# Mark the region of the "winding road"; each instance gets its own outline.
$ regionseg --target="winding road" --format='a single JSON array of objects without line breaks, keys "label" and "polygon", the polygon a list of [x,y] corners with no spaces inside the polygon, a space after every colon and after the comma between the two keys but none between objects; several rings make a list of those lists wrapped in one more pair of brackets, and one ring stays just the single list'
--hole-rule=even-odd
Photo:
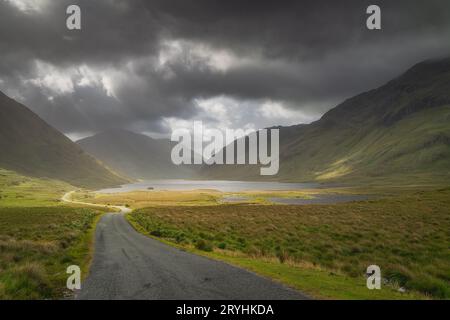
[{"label": "winding road", "polygon": [[[108,213],[102,216],[97,225],[95,237],[95,252],[89,275],[83,283],[80,291],[76,293],[75,299],[180,299],[195,300],[199,299],[262,300],[308,299],[308,297],[294,290],[245,270],[217,261],[180,250],[145,236],[135,231],[125,218],[125,214],[131,211],[127,207],[109,206],[122,210],[118,213]],[[62,197],[63,201],[81,204],[91,204],[72,200],[71,192]]]}]

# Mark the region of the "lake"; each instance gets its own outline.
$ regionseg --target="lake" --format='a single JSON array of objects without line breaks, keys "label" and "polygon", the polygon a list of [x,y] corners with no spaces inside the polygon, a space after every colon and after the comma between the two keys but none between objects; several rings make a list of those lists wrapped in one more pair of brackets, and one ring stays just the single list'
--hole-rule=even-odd
[{"label": "lake", "polygon": [[119,187],[104,189],[96,191],[102,193],[117,193],[144,190],[149,190],[149,188],[153,188],[153,190],[187,190],[208,189],[212,189],[225,192],[234,192],[256,190],[272,190],[276,191],[285,190],[296,190],[321,187],[319,183],[294,183],[272,182],[260,182],[238,181],[203,180],[184,180],[168,179],[166,180],[147,180],[123,185]]}]

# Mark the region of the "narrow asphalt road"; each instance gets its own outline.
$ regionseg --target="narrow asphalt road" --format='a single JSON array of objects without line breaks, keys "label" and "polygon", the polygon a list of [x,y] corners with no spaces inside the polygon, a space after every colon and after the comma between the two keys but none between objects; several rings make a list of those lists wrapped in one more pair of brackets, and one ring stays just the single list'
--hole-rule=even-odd
[{"label": "narrow asphalt road", "polygon": [[[82,288],[76,295],[76,299],[186,299],[190,300],[201,299],[229,299],[233,300],[248,299],[307,299],[306,296],[296,291],[247,271],[227,264],[183,251],[167,245],[136,232],[124,217],[125,207],[122,212],[105,214],[98,223],[95,236],[95,253],[89,276],[82,284]],[[71,202],[70,194],[65,200]]]}]

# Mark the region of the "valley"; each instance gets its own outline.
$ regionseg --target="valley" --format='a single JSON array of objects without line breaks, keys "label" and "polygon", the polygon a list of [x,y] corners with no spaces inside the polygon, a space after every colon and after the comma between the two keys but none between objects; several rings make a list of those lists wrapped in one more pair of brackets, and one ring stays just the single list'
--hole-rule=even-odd
[{"label": "valley", "polygon": [[[229,293],[235,290],[211,270],[213,265],[220,265],[228,278],[249,279],[248,293],[259,297],[259,285],[285,297],[325,299],[449,299],[450,188],[450,125],[450,58],[419,63],[399,77],[378,88],[348,99],[312,123],[279,128],[280,137],[280,169],[278,175],[261,178],[258,165],[177,166],[170,161],[172,145],[168,139],[156,139],[124,129],[113,129],[100,132],[74,143],[23,105],[0,93],[0,293],[0,299],[56,299],[77,297],[65,289],[66,267],[74,264],[81,267],[83,279],[89,290],[88,298],[149,298],[194,297],[194,293],[181,289],[199,284],[214,298],[236,298]],[[118,266],[119,279],[132,269],[126,263],[133,259],[137,272],[121,283],[116,291],[105,292],[113,276],[99,272],[109,262]],[[367,290],[365,269],[373,263],[381,267],[383,281],[382,290]],[[202,273],[214,276],[196,277],[192,264],[201,266]],[[206,282],[210,280],[225,289],[220,294]],[[151,283],[169,282],[175,289],[171,290]],[[159,271],[159,278],[151,273],[149,265]],[[101,232],[112,242],[106,244]],[[114,244],[127,249],[119,252]],[[98,275],[89,279],[89,271]]]},{"label": "valley", "polygon": [[[226,204],[220,200],[229,193],[209,190],[169,191],[139,191],[111,194],[96,194],[76,193],[74,197],[90,203],[113,205],[127,205],[136,210],[127,215],[127,219],[139,231],[153,238],[194,253],[221,260],[248,269],[286,284],[316,298],[371,299],[447,298],[449,293],[445,272],[449,267],[445,243],[450,239],[448,202],[450,189],[433,187],[427,188],[412,186],[392,189],[358,188],[313,189],[298,191],[250,191],[231,194],[250,197],[251,201],[244,200]],[[329,192],[347,194],[356,194],[363,192],[377,197],[373,199],[335,204],[290,205],[272,204],[267,197],[310,198]],[[374,262],[382,268],[385,285],[381,291],[370,291],[365,288],[364,269]],[[400,288],[407,293],[398,292]]]}]

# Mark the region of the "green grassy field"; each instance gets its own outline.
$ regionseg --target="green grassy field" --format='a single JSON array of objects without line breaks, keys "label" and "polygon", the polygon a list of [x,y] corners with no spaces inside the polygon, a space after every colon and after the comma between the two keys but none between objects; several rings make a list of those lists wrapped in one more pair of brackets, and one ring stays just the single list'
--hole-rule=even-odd
[{"label": "green grassy field", "polygon": [[0,184],[1,188],[0,209],[0,299],[36,299],[61,298],[67,293],[65,290],[67,277],[66,270],[69,265],[78,265],[82,270],[82,275],[86,275],[92,254],[92,243],[94,226],[102,212],[96,209],[64,205],[60,201],[62,194],[74,187],[64,183],[51,180],[30,178],[22,176],[10,171],[0,170]]},{"label": "green grassy field", "polygon": [[85,275],[90,258],[92,226],[101,213],[92,209],[65,207],[60,207],[36,207],[22,208],[18,207],[6,208],[0,208],[0,299],[30,299],[59,298],[63,296],[67,277],[66,270],[69,265],[79,265]]},{"label": "green grassy field", "polygon": [[[138,231],[189,251],[240,266],[289,285],[317,298],[370,299],[406,299],[449,298],[450,258],[450,188],[412,185],[408,188],[404,186],[324,189],[275,192],[250,191],[236,194],[205,190],[179,192],[161,191],[135,192],[109,195],[80,192],[74,195],[74,199],[92,203],[118,205],[126,205],[137,209],[126,217]],[[92,252],[92,243],[94,227],[104,209],[63,204],[60,199],[64,193],[75,188],[65,183],[51,180],[24,177],[9,171],[0,170],[0,299],[27,299],[60,298],[65,295],[66,267],[73,264],[79,265],[86,277]],[[271,205],[267,197],[306,198],[326,192],[370,194],[375,196],[372,200],[331,205]],[[364,273],[369,264],[380,265],[384,281],[382,290],[367,290]],[[244,196],[249,198],[246,203],[226,204],[221,199],[225,196]],[[401,286],[406,292],[398,292]]]},{"label": "green grassy field", "polygon": [[[433,191],[417,191],[399,192],[394,196],[373,200],[332,205],[295,206],[281,205],[250,205],[238,204],[199,206],[156,206],[139,209],[127,216],[130,221],[139,231],[176,245],[239,265],[286,283],[317,297],[332,298],[443,298],[450,299],[450,189],[444,188]],[[379,265],[386,283],[380,291],[370,291],[365,288],[364,270],[371,264]],[[406,288],[407,294],[399,294],[398,287]]]},{"label": "green grassy field", "polygon": [[61,195],[76,188],[66,183],[57,180],[33,178],[20,175],[14,172],[0,169],[0,207],[18,207],[41,206],[55,206],[61,204]]}]

